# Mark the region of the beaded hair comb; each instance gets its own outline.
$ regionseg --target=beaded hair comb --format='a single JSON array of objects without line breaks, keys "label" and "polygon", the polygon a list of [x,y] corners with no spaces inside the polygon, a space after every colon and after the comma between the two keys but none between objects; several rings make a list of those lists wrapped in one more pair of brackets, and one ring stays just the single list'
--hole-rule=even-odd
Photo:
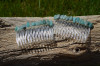
[{"label": "beaded hair comb", "polygon": [[91,29],[93,29],[93,24],[91,22],[78,18],[80,17],[75,17],[63,15],[55,15],[54,17],[56,24],[55,26],[57,27],[55,29],[57,33],[55,33],[61,35],[62,38],[70,38],[74,39],[78,42],[85,43],[89,35]]},{"label": "beaded hair comb", "polygon": [[21,26],[16,26],[15,30],[16,32],[16,41],[19,47],[20,46],[23,50],[23,48],[25,49],[29,47],[30,48],[44,48],[45,46],[53,44],[58,41],[65,41],[69,39],[73,40],[73,44],[75,42],[85,43],[86,42],[88,37],[90,33],[90,30],[93,29],[93,24],[88,21],[78,18],[80,17],[75,17],[63,15],[55,15],[54,17],[55,21],[53,22],[50,20],[43,20],[36,22],[31,22],[33,23],[26,22],[28,23]]}]

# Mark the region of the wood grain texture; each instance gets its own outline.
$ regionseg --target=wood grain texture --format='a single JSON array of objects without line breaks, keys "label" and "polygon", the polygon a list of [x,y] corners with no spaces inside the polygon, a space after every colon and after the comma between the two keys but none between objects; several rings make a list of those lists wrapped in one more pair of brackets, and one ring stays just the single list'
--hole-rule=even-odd
[{"label": "wood grain texture", "polygon": [[[25,66],[30,65],[38,65],[42,63],[50,61],[52,63],[56,64],[60,61],[63,65],[63,62],[68,62],[70,65],[70,61],[73,62],[75,62],[77,64],[76,60],[80,62],[87,61],[87,60],[91,60],[91,58],[96,59],[97,59],[96,61],[86,62],[87,63],[95,62],[95,63],[99,64],[100,54],[99,56],[100,48],[100,15],[96,15],[92,16],[77,16],[79,17],[86,20],[90,21],[94,24],[94,28],[91,32],[91,36],[90,36],[88,41],[89,41],[87,44],[71,44],[70,45],[71,41],[68,43],[67,41],[63,42],[58,42],[56,43],[57,45],[58,46],[66,44],[69,45],[65,47],[61,47],[53,49],[52,49],[48,51],[37,53],[39,52],[33,53],[31,52],[33,51],[31,51],[27,53],[23,53],[21,49],[17,46],[16,42],[15,38],[16,40],[16,35],[14,34],[16,34],[14,30],[14,27],[17,25],[21,25],[27,23],[25,22],[30,22],[46,19],[53,20],[53,17],[43,17],[45,18],[37,17],[0,17],[0,63],[3,65],[9,64],[12,65],[27,65]],[[78,47],[79,51],[77,53],[77,49]],[[56,63],[52,62],[55,61]],[[84,62],[83,65],[85,65]],[[95,58],[93,57],[96,56]],[[23,64],[20,63],[25,63]],[[91,40],[91,43],[90,41]],[[61,60],[62,59],[64,60]],[[35,62],[32,62],[33,61]],[[11,63],[12,62],[14,63]]]}]

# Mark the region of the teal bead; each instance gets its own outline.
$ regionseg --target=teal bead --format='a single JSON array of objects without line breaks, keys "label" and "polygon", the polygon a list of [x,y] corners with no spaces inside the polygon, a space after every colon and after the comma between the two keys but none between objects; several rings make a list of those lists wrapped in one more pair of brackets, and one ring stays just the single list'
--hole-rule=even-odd
[{"label": "teal bead", "polygon": [[88,20],[87,22],[86,20],[84,23],[85,26],[88,26],[89,24]]},{"label": "teal bead", "polygon": [[80,19],[78,16],[76,19],[77,24],[78,22],[79,24]]},{"label": "teal bead", "polygon": [[88,21],[86,22],[88,23],[87,26],[89,27],[90,22]]},{"label": "teal bead", "polygon": [[47,19],[46,24],[49,25],[51,28],[53,26],[53,22],[48,20]]},{"label": "teal bead", "polygon": [[23,28],[27,27],[25,24],[20,27]]},{"label": "teal bead", "polygon": [[73,19],[72,15],[71,17],[70,15],[69,20],[72,21]]},{"label": "teal bead", "polygon": [[33,23],[30,24],[33,26],[35,26],[36,25],[34,21]]},{"label": "teal bead", "polygon": [[48,20],[47,21],[45,20],[41,20],[43,21],[35,22],[31,23],[31,25],[28,21],[26,25],[24,25],[17,27],[16,25],[15,30],[15,31],[19,31],[25,28],[34,26],[45,25],[53,26],[53,22]]},{"label": "teal bead", "polygon": [[43,20],[42,22],[41,20],[41,24],[43,22],[43,24],[46,24],[46,20]]},{"label": "teal bead", "polygon": [[[26,27],[30,27],[30,23],[28,22],[27,21]],[[23,24],[23,26],[24,26],[24,25]]]},{"label": "teal bead", "polygon": [[15,30],[16,31],[18,31],[18,27],[16,25]]},{"label": "teal bead", "polygon": [[50,26],[50,21],[48,20],[47,19],[46,24]]},{"label": "teal bead", "polygon": [[84,25],[84,20],[82,19],[80,19],[78,23]]},{"label": "teal bead", "polygon": [[54,18],[55,20],[60,18],[60,14],[56,15],[54,15]]},{"label": "teal bead", "polygon": [[45,21],[39,21],[35,22],[36,26],[38,26],[44,24]]},{"label": "teal bead", "polygon": [[35,22],[35,26],[41,25],[40,24],[41,22]]},{"label": "teal bead", "polygon": [[81,18],[78,23],[81,24],[82,20]]},{"label": "teal bead", "polygon": [[60,19],[63,19],[64,15],[62,15],[61,14]]},{"label": "teal bead", "polygon": [[66,18],[66,21],[70,20],[69,19],[68,15]]},{"label": "teal bead", "polygon": [[49,26],[52,27],[53,26],[53,22],[52,21],[48,22],[50,23]]},{"label": "teal bead", "polygon": [[38,25],[40,25],[44,24],[43,21],[40,21],[36,23],[38,23]]},{"label": "teal bead", "polygon": [[80,24],[84,25],[85,24],[83,19],[82,18]]},{"label": "teal bead", "polygon": [[57,17],[56,19],[57,15],[54,15],[54,18],[56,21]]},{"label": "teal bead", "polygon": [[67,16],[65,14],[62,19],[66,19]]},{"label": "teal bead", "polygon": [[89,25],[89,28],[93,28],[93,23],[89,23],[88,27]]},{"label": "teal bead", "polygon": [[19,27],[17,26],[15,27],[15,31],[19,31],[25,28],[26,26],[27,25],[24,25],[20,26]]},{"label": "teal bead", "polygon": [[60,14],[59,13],[56,17],[58,20],[60,18]]},{"label": "teal bead", "polygon": [[76,17],[73,17],[73,23],[77,22],[76,21]]},{"label": "teal bead", "polygon": [[48,20],[47,19],[46,24],[49,24],[50,21]]}]

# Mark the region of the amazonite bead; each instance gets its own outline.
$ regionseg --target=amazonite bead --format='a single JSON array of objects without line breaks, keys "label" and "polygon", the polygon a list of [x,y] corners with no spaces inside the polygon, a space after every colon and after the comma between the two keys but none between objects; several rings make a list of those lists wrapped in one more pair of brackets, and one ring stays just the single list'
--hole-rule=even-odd
[{"label": "amazonite bead", "polygon": [[69,19],[68,15],[66,18],[66,21],[70,20]]},{"label": "amazonite bead", "polygon": [[27,21],[26,27],[30,27],[30,23],[28,22]]},{"label": "amazonite bead", "polygon": [[84,25],[87,26],[88,26],[89,22],[85,21],[84,20]]},{"label": "amazonite bead", "polygon": [[58,15],[54,15],[54,19],[56,20],[56,16]]},{"label": "amazonite bead", "polygon": [[52,21],[48,22],[51,24],[48,25],[53,26],[53,22]]},{"label": "amazonite bead", "polygon": [[43,22],[43,24],[46,24],[46,20],[43,20],[42,22],[41,20],[41,24]]},{"label": "amazonite bead", "polygon": [[89,28],[93,28],[93,23],[89,22],[89,26],[88,24]]},{"label": "amazonite bead", "polygon": [[77,22],[80,24],[81,24],[81,19]]},{"label": "amazonite bead", "polygon": [[39,23],[38,20],[37,22],[34,22],[36,27],[37,25],[38,27]]},{"label": "amazonite bead", "polygon": [[18,29],[17,25],[15,28],[15,31],[19,30]]},{"label": "amazonite bead", "polygon": [[69,20],[72,21],[73,19],[72,15],[71,17],[70,15]]},{"label": "amazonite bead", "polygon": [[61,14],[60,19],[63,19],[64,15],[62,15]]},{"label": "amazonite bead", "polygon": [[76,19],[77,24],[78,22],[79,24],[80,19],[78,16]]},{"label": "amazonite bead", "polygon": [[46,24],[49,24],[50,21],[48,20],[47,19]]},{"label": "amazonite bead", "polygon": [[76,21],[76,17],[73,17],[73,23],[77,22]]},{"label": "amazonite bead", "polygon": [[67,16],[65,15],[64,14],[63,19],[66,19]]},{"label": "amazonite bead", "polygon": [[32,26],[33,26],[37,25],[33,22],[32,24],[31,22]]},{"label": "amazonite bead", "polygon": [[20,27],[16,26],[15,31],[17,31],[21,30],[27,26],[25,25],[21,25],[23,26],[18,26]]},{"label": "amazonite bead", "polygon": [[82,18],[80,24],[84,25],[85,24],[83,19]]},{"label": "amazonite bead", "polygon": [[54,18],[55,20],[60,18],[60,14],[56,15],[54,15]]}]

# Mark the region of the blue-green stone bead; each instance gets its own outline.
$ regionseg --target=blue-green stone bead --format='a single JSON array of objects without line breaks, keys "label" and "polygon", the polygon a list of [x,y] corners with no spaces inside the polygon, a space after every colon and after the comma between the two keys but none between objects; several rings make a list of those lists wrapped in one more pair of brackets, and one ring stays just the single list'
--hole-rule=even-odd
[{"label": "blue-green stone bead", "polygon": [[36,25],[34,21],[32,24],[31,22],[32,26],[34,26]]},{"label": "blue-green stone bead", "polygon": [[56,17],[58,20],[60,18],[60,14],[59,13]]},{"label": "blue-green stone bead", "polygon": [[42,25],[46,23],[45,22],[41,21],[43,22],[39,22],[41,26]]},{"label": "blue-green stone bead", "polygon": [[63,19],[66,19],[67,16],[65,15],[64,14]]},{"label": "blue-green stone bead", "polygon": [[15,30],[16,31],[18,31],[18,27],[16,25]]},{"label": "blue-green stone bead", "polygon": [[53,26],[53,22],[51,21],[48,22],[50,23],[49,26]]},{"label": "blue-green stone bead", "polygon": [[46,20],[43,20],[42,22],[41,20],[41,24],[43,22],[43,24],[46,24]]},{"label": "blue-green stone bead", "polygon": [[78,23],[81,24],[82,23],[82,19],[80,19]]},{"label": "blue-green stone bead", "polygon": [[56,21],[57,17],[56,19],[57,15],[54,15],[54,18]]},{"label": "blue-green stone bead", "polygon": [[73,23],[77,22],[76,21],[76,17],[73,17]]},{"label": "blue-green stone bead", "polygon": [[85,24],[83,19],[82,18],[80,24],[84,25]]},{"label": "blue-green stone bead", "polygon": [[87,21],[85,19],[84,21],[84,25],[86,26],[87,25]]},{"label": "blue-green stone bead", "polygon": [[73,19],[72,15],[71,17],[70,15],[69,20],[72,21]]},{"label": "blue-green stone bead", "polygon": [[86,21],[84,22],[85,26],[88,26],[90,24],[88,23],[90,22]]},{"label": "blue-green stone bead", "polygon": [[36,27],[37,25],[38,27],[38,22],[34,22]]},{"label": "blue-green stone bead", "polygon": [[54,15],[54,18],[55,20],[60,18],[60,14],[56,15]]},{"label": "blue-green stone bead", "polygon": [[78,23],[79,23],[80,18],[78,16],[76,19],[77,24]]},{"label": "blue-green stone bead", "polygon": [[93,23],[89,23],[89,28],[92,28],[93,27]]},{"label": "blue-green stone bead", "polygon": [[[27,21],[26,27],[30,27],[30,23],[28,22]],[[23,24],[23,26],[24,26],[24,25]]]},{"label": "blue-green stone bead", "polygon": [[50,25],[50,21],[48,19],[46,22],[47,25]]},{"label": "blue-green stone bead", "polygon": [[78,23],[84,25],[84,20],[82,19],[80,19]]},{"label": "blue-green stone bead", "polygon": [[17,28],[20,30],[30,25],[23,25]]},{"label": "blue-green stone bead", "polygon": [[62,15],[61,14],[60,19],[63,19],[64,15]]},{"label": "blue-green stone bead", "polygon": [[66,21],[70,20],[69,19],[68,15],[66,18]]}]

